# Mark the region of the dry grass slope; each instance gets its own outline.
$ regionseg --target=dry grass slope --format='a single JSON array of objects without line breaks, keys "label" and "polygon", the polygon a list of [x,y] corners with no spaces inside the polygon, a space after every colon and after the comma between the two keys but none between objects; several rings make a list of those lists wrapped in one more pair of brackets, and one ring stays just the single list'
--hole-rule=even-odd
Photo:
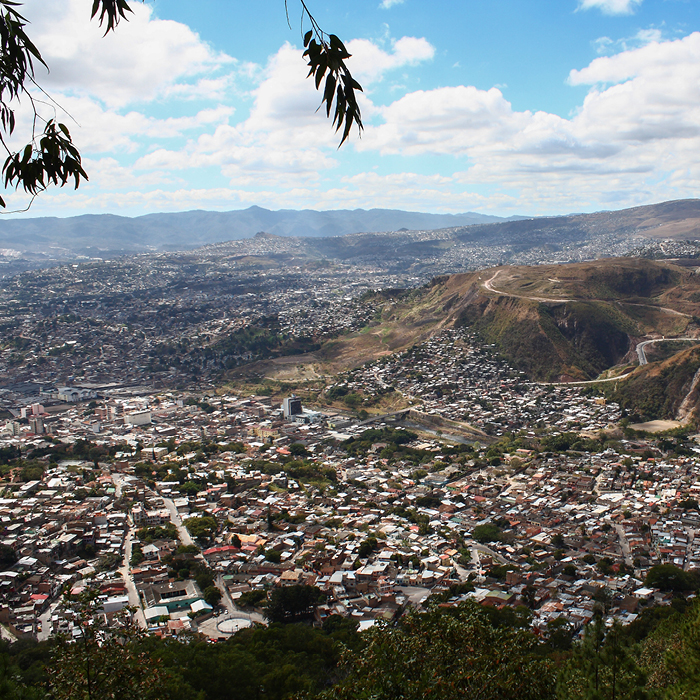
[{"label": "dry grass slope", "polygon": [[[625,258],[558,266],[506,267],[438,278],[424,288],[401,294],[394,292],[381,298],[382,307],[377,319],[361,331],[326,342],[320,350],[309,355],[260,363],[254,368],[258,376],[281,380],[321,379],[388,354],[404,350],[447,327],[470,327],[487,342],[493,343],[506,359],[533,379],[545,381],[577,381],[594,379],[607,370],[636,362],[635,346],[643,339],[657,337],[700,336],[700,278],[693,270],[664,262]],[[694,351],[681,351],[664,361],[664,367],[679,364],[678,370],[663,369],[665,380],[671,383],[663,398],[648,399],[636,389],[655,378],[657,364],[653,362],[633,377],[623,398],[632,406],[634,394],[639,394],[644,416],[672,417],[688,391],[688,372],[692,381]]]}]

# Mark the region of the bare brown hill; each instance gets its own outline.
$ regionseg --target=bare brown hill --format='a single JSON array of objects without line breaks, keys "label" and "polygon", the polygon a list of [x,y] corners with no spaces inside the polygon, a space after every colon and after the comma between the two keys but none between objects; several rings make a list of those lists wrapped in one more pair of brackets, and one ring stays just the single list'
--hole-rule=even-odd
[{"label": "bare brown hill", "polygon": [[435,279],[429,286],[387,301],[378,320],[362,332],[325,344],[319,356],[336,368],[356,365],[385,354],[406,348],[445,327],[465,327],[476,331],[486,342],[493,343],[507,359],[534,379],[548,381],[592,380],[604,371],[623,363],[636,361],[635,348],[639,340],[665,336],[694,337],[700,334],[700,278],[690,269],[663,262],[624,258],[561,266],[505,267]]},{"label": "bare brown hill", "polygon": [[665,360],[638,367],[624,380],[601,387],[608,396],[618,402],[627,413],[632,423],[661,419],[673,419],[683,424],[696,423],[700,417],[698,410],[700,406],[700,347],[695,346],[682,351]]}]

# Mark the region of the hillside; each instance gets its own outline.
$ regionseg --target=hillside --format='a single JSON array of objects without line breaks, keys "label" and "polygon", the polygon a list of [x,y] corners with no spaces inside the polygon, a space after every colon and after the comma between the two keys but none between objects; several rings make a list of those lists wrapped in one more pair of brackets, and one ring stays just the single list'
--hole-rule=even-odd
[{"label": "hillside", "polygon": [[650,420],[663,419],[675,419],[683,423],[695,421],[700,417],[697,412],[700,407],[700,347],[688,348],[665,360],[638,367],[625,380],[602,387],[606,395],[618,402],[626,410],[632,423]]},{"label": "hillside", "polygon": [[609,235],[634,234],[651,238],[683,240],[700,238],[700,199],[671,201],[621,210],[553,217],[545,217],[521,221],[505,222],[486,226],[478,224],[462,234],[462,240],[475,240],[483,236],[497,237],[503,240],[512,240],[516,237],[523,241],[555,244],[564,240],[583,240],[603,232]]},{"label": "hillside", "polygon": [[634,348],[638,340],[655,334],[668,336],[693,335],[699,331],[694,316],[700,316],[700,279],[691,271],[671,264],[635,259],[610,259],[589,263],[556,266],[505,267],[435,279],[431,285],[387,303],[376,326],[357,336],[338,341],[329,349],[335,357],[349,356],[354,351],[381,353],[404,347],[444,327],[468,327],[478,332],[487,342],[495,344],[503,355],[534,379],[552,381],[591,379],[623,361],[635,359]]},{"label": "hillside", "polygon": [[[646,339],[679,337],[700,339],[700,279],[691,268],[647,260],[624,258],[572,265],[498,268],[434,279],[430,285],[399,296],[375,297],[373,302],[382,304],[380,313],[363,331],[333,340],[305,361],[334,372],[408,347],[427,338],[442,328],[459,327],[473,329],[485,342],[493,344],[509,362],[535,380],[550,382],[591,381],[610,370],[612,376],[627,373],[638,363],[637,344]],[[700,364],[700,351],[688,341],[671,355],[656,362],[650,350],[649,363],[635,370],[628,379],[610,385],[610,390],[620,388],[620,401],[644,418],[675,417],[681,408],[688,417],[696,405],[695,399],[681,407]]]}]

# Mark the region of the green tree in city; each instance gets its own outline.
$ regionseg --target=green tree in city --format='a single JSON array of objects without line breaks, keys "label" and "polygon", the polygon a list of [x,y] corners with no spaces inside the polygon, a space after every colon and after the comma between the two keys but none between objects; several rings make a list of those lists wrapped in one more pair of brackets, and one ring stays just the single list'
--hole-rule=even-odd
[{"label": "green tree in city", "polygon": [[646,678],[624,636],[622,627],[617,620],[608,631],[602,619],[599,617],[587,626],[583,640],[574,647],[573,654],[559,675],[557,686],[557,695],[560,700],[646,700],[649,696],[645,688]]},{"label": "green tree in city", "polygon": [[89,592],[77,598],[69,598],[76,613],[75,622],[79,633],[76,638],[61,638],[51,664],[47,669],[49,677],[48,693],[51,700],[163,700],[167,695],[167,684],[165,675],[157,658],[144,652],[140,647],[145,636],[127,609],[108,622],[101,611],[101,605],[97,598],[97,592]]},{"label": "green tree in city", "polygon": [[684,591],[697,590],[699,585],[698,575],[693,572],[687,572],[680,568],[672,564],[662,564],[652,567],[649,571],[645,579],[645,585],[667,591]]},{"label": "green tree in city", "polygon": [[671,627],[671,636],[666,639],[665,652],[666,667],[673,682],[667,692],[667,697],[671,700],[700,700],[700,606],[696,603],[686,614],[681,624],[676,626],[675,631]]},{"label": "green tree in city", "polygon": [[292,456],[308,456],[308,451],[305,446],[301,443],[292,443],[288,448]]},{"label": "green tree in city", "polygon": [[0,544],[0,571],[7,569],[14,564],[17,560],[17,556],[14,550],[10,545],[4,544]]},{"label": "green tree in city", "polygon": [[221,591],[215,586],[209,586],[204,590],[203,595],[205,602],[213,607],[215,607],[220,603],[222,596]]},{"label": "green tree in city", "polygon": [[218,526],[216,519],[210,516],[199,516],[190,518],[185,521],[185,526],[192,537],[200,541],[205,542],[212,539],[217,532]]},{"label": "green tree in city", "polygon": [[487,543],[499,541],[502,533],[500,528],[496,525],[491,523],[486,523],[475,527],[472,532],[472,538],[477,541],[484,544]]},{"label": "green tree in city", "polygon": [[300,621],[309,618],[313,613],[315,606],[325,601],[326,597],[317,587],[305,585],[296,585],[275,588],[271,591],[265,612],[266,618],[271,622],[287,623]]}]

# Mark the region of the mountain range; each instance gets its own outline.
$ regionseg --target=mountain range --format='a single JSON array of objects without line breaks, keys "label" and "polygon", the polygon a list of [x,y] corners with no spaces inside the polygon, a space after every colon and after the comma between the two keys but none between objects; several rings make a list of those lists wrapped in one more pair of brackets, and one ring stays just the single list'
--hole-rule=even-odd
[{"label": "mountain range", "polygon": [[[297,250],[311,256],[350,261],[364,258],[399,266],[432,258],[434,271],[439,274],[450,266],[433,262],[448,259],[452,251],[461,250],[462,261],[454,270],[474,267],[472,258],[485,264],[583,260],[597,257],[623,254],[645,241],[670,239],[682,241],[700,239],[700,199],[667,202],[617,211],[534,218],[512,217],[507,219],[470,212],[462,214],[430,214],[387,209],[318,211],[270,210],[254,206],[241,211],[219,212],[198,211],[153,214],[132,218],[107,214],[60,218],[19,218],[0,221],[0,259],[5,273],[82,258],[103,258],[148,252],[183,251],[225,242],[249,240],[261,232],[298,241]],[[468,249],[476,252],[476,256],[463,254]],[[493,249],[484,257],[484,247]],[[550,254],[562,250],[561,257]]]}]

